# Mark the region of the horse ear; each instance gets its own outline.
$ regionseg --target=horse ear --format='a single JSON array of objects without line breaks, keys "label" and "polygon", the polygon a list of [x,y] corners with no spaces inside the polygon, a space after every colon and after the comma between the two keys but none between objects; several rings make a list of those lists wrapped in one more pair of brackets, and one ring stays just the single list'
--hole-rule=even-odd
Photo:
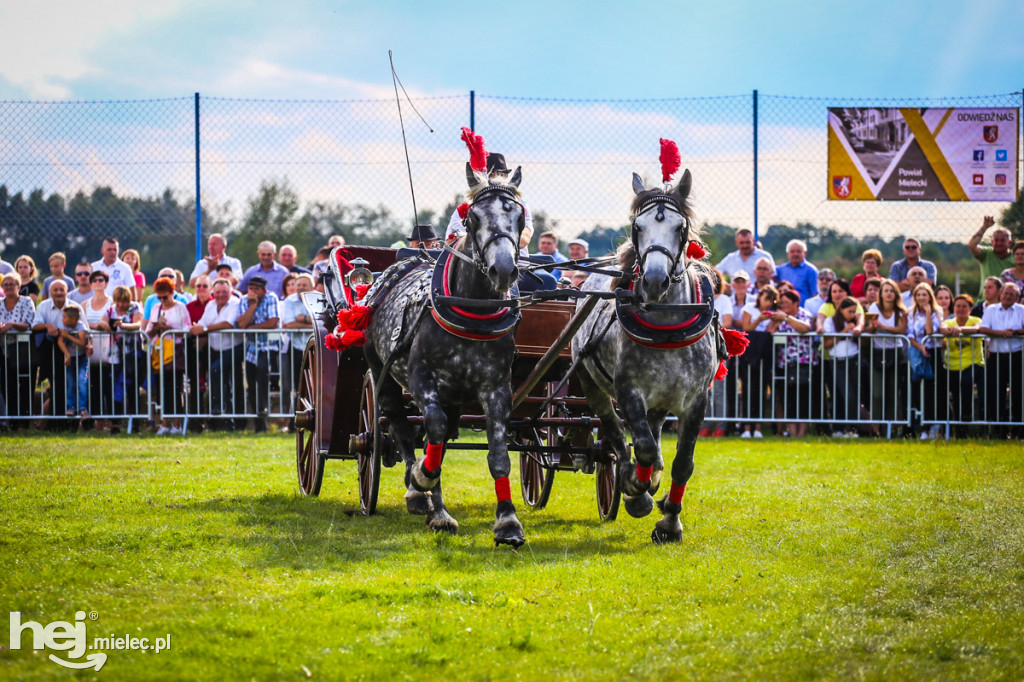
[{"label": "horse ear", "polygon": [[466,176],[469,187],[472,188],[479,184],[486,184],[487,180],[486,175],[473,170],[469,162],[466,162]]},{"label": "horse ear", "polygon": [[518,188],[521,182],[521,166],[517,166],[510,179],[508,182],[508,184]]},{"label": "horse ear", "polygon": [[676,192],[681,200],[685,201],[690,193],[692,182],[692,177],[690,171],[686,169],[676,188]]},{"label": "horse ear", "polygon": [[638,195],[646,190],[644,186],[643,182],[639,175],[634,172],[632,182],[632,186],[634,193]]}]

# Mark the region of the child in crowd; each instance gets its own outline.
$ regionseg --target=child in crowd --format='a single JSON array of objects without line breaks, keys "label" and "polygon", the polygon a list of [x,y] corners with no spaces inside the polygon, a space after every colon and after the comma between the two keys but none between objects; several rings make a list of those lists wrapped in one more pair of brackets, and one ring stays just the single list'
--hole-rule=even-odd
[{"label": "child in crowd", "polygon": [[[833,428],[832,437],[857,437],[857,431],[853,428],[844,431],[844,422],[860,419],[859,365],[857,361],[858,342],[855,338],[847,337],[825,336],[823,343],[824,347],[830,350],[830,358],[826,372],[831,375],[831,384],[833,388],[833,414],[838,420]],[[824,320],[822,331],[826,334],[852,333],[857,325],[857,312],[859,305],[855,298],[848,296],[840,301],[834,314]]]},{"label": "child in crowd", "polygon": [[90,418],[87,408],[88,400],[88,384],[89,362],[85,356],[88,346],[87,327],[81,317],[81,309],[76,306],[66,305],[63,310],[62,316],[63,328],[59,330],[58,345],[64,356],[66,383],[66,416],[72,417],[78,414],[84,419]]}]

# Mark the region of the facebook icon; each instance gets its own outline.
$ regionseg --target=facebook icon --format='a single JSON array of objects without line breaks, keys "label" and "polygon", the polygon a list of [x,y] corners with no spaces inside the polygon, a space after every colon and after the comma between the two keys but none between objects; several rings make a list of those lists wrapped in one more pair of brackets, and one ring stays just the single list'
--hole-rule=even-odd
[{"label": "facebook icon", "polygon": [[1003,149],[1001,150],[996,150],[996,161],[1006,162],[1008,159],[1008,150]]},{"label": "facebook icon", "polygon": [[973,152],[973,162],[984,162],[984,150],[980,149],[975,149]]}]

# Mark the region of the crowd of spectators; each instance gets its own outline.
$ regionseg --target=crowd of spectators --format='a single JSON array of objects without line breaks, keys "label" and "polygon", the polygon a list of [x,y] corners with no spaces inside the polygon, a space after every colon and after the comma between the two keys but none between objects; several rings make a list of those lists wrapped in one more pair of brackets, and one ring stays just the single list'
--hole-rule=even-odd
[{"label": "crowd of spectators", "polygon": [[[727,380],[714,385],[702,435],[762,437],[771,421],[777,433],[800,437],[812,427],[838,437],[878,434],[880,423],[907,420],[907,403],[919,422],[955,421],[955,435],[965,435],[963,421],[1021,422],[1024,399],[1024,308],[1020,299],[1024,278],[1024,241],[1013,242],[1005,228],[992,230],[990,246],[981,243],[994,221],[988,216],[968,244],[984,275],[979,300],[939,283],[935,264],[921,257],[922,241],[910,236],[903,241],[903,257],[886,267],[880,250],[868,248],[861,257],[862,269],[849,282],[810,261],[807,244],[797,238],[787,243],[785,259],[778,261],[757,243],[750,229],[737,230],[734,250],[717,262],[720,286],[715,304],[721,324],[749,332],[751,343],[747,353],[732,362]],[[254,430],[266,431],[272,390],[282,396],[282,411],[297,385],[303,346],[313,323],[298,295],[316,288],[332,247],[345,244],[337,235],[303,268],[294,246],[260,242],[250,268],[228,253],[226,237],[214,233],[188,277],[174,268],[161,268],[149,294],[139,251],[121,249],[115,237],[103,240],[98,260],[69,266],[63,253],[49,255],[50,275],[41,281],[33,257],[21,255],[11,264],[0,261],[4,295],[0,311],[2,343],[0,422],[13,415],[66,415],[115,431],[117,415],[139,414],[147,399],[172,408],[152,426],[159,434],[180,433],[182,413],[210,416],[205,428],[241,429],[246,421],[230,415],[255,414]],[[569,241],[565,256],[553,231],[537,237],[538,255],[559,264],[588,258],[590,246],[582,238]],[[547,276],[561,286],[580,286],[587,273],[567,268]],[[412,234],[413,241],[435,248],[442,241],[432,232]],[[940,429],[916,426],[909,433],[936,438]]]},{"label": "crowd of spectators", "polygon": [[[122,427],[116,417],[147,414],[146,399],[169,408],[152,426],[158,435],[181,433],[183,414],[211,415],[213,419],[193,421],[199,427],[233,430],[246,424],[237,414],[256,414],[254,430],[267,430],[271,390],[280,391],[282,412],[292,411],[290,400],[312,321],[298,296],[317,287],[314,271],[324,271],[323,247],[309,269],[299,265],[296,248],[264,241],[257,248],[258,263],[243,271],[241,259],[228,255],[226,237],[216,233],[208,238],[208,255],[197,262],[189,278],[174,268],[161,268],[148,297],[138,250],[121,251],[117,238],[103,239],[98,261],[78,263],[66,275],[67,259],[63,253],[53,253],[48,260],[51,274],[41,282],[32,257],[22,254],[10,265],[3,263],[3,300],[0,309],[0,336],[3,353],[0,371],[0,425],[25,427],[27,423],[9,417],[63,417],[75,419],[77,424],[115,431]],[[50,420],[38,425],[65,428],[69,420]],[[228,330],[263,330],[267,333],[231,334]],[[344,240],[336,235],[331,243],[343,246]]]}]

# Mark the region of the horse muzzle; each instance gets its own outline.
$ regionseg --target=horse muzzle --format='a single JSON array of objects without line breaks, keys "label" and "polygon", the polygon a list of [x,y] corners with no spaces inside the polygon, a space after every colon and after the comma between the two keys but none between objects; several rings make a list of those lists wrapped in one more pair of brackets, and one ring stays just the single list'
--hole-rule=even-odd
[{"label": "horse muzzle", "polygon": [[501,258],[487,268],[486,274],[494,290],[500,294],[504,294],[509,291],[519,276],[519,269],[512,261]]}]

